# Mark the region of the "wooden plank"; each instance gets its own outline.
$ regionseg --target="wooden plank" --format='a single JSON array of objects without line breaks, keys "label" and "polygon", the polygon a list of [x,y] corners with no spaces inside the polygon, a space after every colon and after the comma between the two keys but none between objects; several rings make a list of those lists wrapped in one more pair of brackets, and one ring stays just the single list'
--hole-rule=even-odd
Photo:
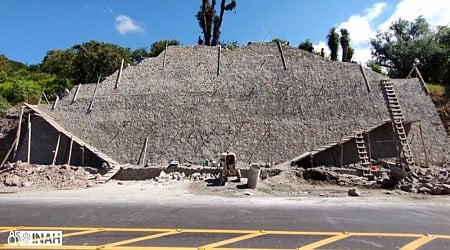
[{"label": "wooden plank", "polygon": [[57,105],[59,100],[59,96],[57,95],[56,94],[56,98],[54,102],[51,110],[54,110],[55,109]]},{"label": "wooden plank", "polygon": [[10,148],[2,161],[0,165],[0,170],[6,162],[9,157],[9,156],[14,148],[18,143],[17,139],[15,140],[14,140]]},{"label": "wooden plank", "polygon": [[217,68],[217,76],[221,75],[220,74],[220,68],[221,52],[221,46],[218,46],[218,53]]},{"label": "wooden plank", "polygon": [[121,76],[123,68],[124,63],[124,59],[121,60],[121,65],[119,70],[118,73],[115,85],[115,89],[117,89],[119,85],[121,78]]},{"label": "wooden plank", "polygon": [[22,106],[21,109],[19,116],[18,125],[17,131],[15,139],[16,143],[14,147],[13,160],[15,159],[18,148],[19,141],[20,139],[21,129],[23,114],[25,106]]},{"label": "wooden plank", "polygon": [[148,137],[146,137],[145,140],[143,148],[141,152],[138,164],[140,165],[144,165],[145,163],[147,150],[148,142]]},{"label": "wooden plank", "polygon": [[281,44],[277,39],[276,43],[278,47],[279,51],[280,52],[283,65],[284,70],[286,71],[287,69],[284,55]]},{"label": "wooden plank", "polygon": [[54,153],[53,162],[52,160],[52,165],[55,165],[56,161],[59,148],[60,143],[61,133],[58,133],[58,137],[56,147]]},{"label": "wooden plank", "polygon": [[371,92],[371,88],[368,81],[367,77],[365,73],[365,71],[362,65],[360,64],[359,63],[360,70],[363,76],[364,82],[365,80],[366,87],[369,93]]},{"label": "wooden plank", "polygon": [[46,95],[45,92],[42,92],[42,94],[48,105],[50,103],[49,100]]},{"label": "wooden plank", "polygon": [[163,71],[164,73],[166,62],[166,57],[168,45],[168,41],[166,41],[165,46],[165,48],[163,56]]},{"label": "wooden plank", "polygon": [[81,88],[81,83],[80,83],[77,88],[73,97],[72,102],[73,103],[76,101],[78,94]]},{"label": "wooden plank", "polygon": [[99,75],[98,80],[95,86],[93,95],[90,103],[88,109],[88,113],[90,113],[92,111],[95,100],[96,94],[98,88],[99,82],[100,84],[101,75]]},{"label": "wooden plank", "polygon": [[31,154],[30,156],[31,150],[31,116],[32,115],[28,114],[28,137],[27,158],[27,163],[30,164],[30,158]]},{"label": "wooden plank", "polygon": [[71,158],[72,154],[73,146],[73,137],[71,137],[69,149],[69,152],[67,164],[70,165]]}]

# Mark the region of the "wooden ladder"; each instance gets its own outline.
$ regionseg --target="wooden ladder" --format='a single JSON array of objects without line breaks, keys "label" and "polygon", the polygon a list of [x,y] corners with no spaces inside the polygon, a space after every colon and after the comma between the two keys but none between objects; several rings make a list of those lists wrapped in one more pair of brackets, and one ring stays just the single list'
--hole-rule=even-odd
[{"label": "wooden ladder", "polygon": [[401,147],[407,166],[415,166],[415,162],[413,158],[412,152],[409,144],[404,126],[403,119],[404,121],[404,116],[401,109],[399,101],[393,86],[390,80],[382,80],[381,83],[384,91],[386,102],[393,124],[395,132],[400,142]]},{"label": "wooden ladder", "polygon": [[368,153],[367,149],[363,132],[356,132],[355,134],[355,138],[358,154],[360,161],[360,162],[363,167],[370,168],[371,164]]}]

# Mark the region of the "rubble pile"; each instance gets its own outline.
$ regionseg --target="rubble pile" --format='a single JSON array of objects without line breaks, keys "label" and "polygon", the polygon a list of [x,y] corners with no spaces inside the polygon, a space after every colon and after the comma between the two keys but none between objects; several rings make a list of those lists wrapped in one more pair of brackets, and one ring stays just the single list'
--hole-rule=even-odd
[{"label": "rubble pile", "polygon": [[204,181],[210,179],[215,179],[215,175],[208,173],[202,173],[196,172],[188,176],[183,172],[172,172],[166,173],[165,171],[161,171],[159,175],[159,176],[153,178],[153,181],[160,183],[164,183],[182,181]]},{"label": "rubble pile", "polygon": [[67,165],[55,166],[26,164],[19,161],[18,162],[6,164],[0,171],[0,189],[12,189],[17,188],[34,190],[71,189],[75,189],[91,187],[94,185],[95,181],[101,175],[97,174],[93,174],[82,167],[76,167]]},{"label": "rubble pile", "polygon": [[446,195],[450,194],[450,176],[449,169],[445,166],[434,171],[430,169],[426,169],[422,168],[415,171],[409,172],[406,177],[403,178],[398,185],[401,190],[408,192],[419,193],[423,193],[435,195]]}]

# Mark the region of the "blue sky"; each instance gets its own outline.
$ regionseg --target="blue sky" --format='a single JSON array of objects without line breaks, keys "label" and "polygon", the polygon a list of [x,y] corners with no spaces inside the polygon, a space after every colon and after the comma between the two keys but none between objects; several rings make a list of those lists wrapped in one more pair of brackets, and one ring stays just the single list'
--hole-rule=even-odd
[{"label": "blue sky", "polygon": [[[149,47],[153,42],[163,39],[177,39],[184,45],[196,44],[201,31],[194,16],[199,9],[202,0],[46,0],[33,1],[25,0],[0,0],[0,22],[2,26],[0,45],[0,53],[11,59],[28,64],[40,63],[49,49],[66,49],[78,43],[94,40],[116,44],[133,49],[140,47]],[[386,28],[387,24],[399,18],[412,19],[422,14],[434,25],[448,25],[450,21],[450,1],[446,0],[338,0],[318,0],[314,1],[292,0],[237,0],[237,8],[231,12],[226,12],[222,29],[221,41],[238,41],[241,45],[251,41],[269,41],[275,38],[281,38],[289,41],[294,46],[308,38],[312,40],[318,50],[323,47],[329,30],[332,26],[349,28],[353,45],[356,49],[356,59],[364,61],[370,58],[370,47],[368,42],[378,29]]]}]

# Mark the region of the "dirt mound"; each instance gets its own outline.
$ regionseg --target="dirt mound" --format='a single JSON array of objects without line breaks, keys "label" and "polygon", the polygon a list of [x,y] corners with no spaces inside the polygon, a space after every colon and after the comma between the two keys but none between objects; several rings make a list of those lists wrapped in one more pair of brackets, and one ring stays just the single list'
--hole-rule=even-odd
[{"label": "dirt mound", "polygon": [[65,165],[59,166],[35,165],[30,165],[20,162],[6,164],[2,170],[0,170],[0,192],[11,192],[33,190],[75,189],[92,187],[98,175],[95,174],[95,169],[90,169],[82,167],[77,167]]}]

